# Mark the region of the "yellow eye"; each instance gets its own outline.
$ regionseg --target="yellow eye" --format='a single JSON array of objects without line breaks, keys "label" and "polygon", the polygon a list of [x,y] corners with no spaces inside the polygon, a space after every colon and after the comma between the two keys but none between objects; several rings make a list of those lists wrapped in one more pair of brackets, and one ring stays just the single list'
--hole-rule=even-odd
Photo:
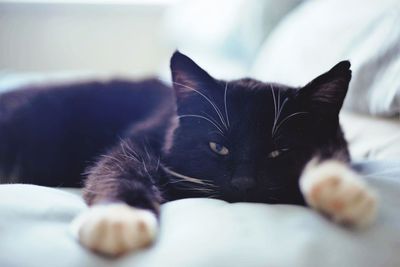
[{"label": "yellow eye", "polygon": [[229,149],[224,146],[214,142],[209,142],[210,149],[216,153],[220,155],[221,155],[225,156],[229,154]]},{"label": "yellow eye", "polygon": [[273,151],[268,154],[268,158],[274,158],[278,157],[285,152],[289,150],[290,149],[287,148],[283,149],[278,149]]}]

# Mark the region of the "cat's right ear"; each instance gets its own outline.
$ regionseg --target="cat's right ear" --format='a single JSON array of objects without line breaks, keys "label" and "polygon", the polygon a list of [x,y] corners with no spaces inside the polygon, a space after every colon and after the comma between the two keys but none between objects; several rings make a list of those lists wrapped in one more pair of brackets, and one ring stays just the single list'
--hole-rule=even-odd
[{"label": "cat's right ear", "polygon": [[312,111],[321,114],[325,114],[337,116],[343,104],[345,97],[346,96],[351,78],[350,61],[342,61],[337,64],[327,72],[319,76],[306,85],[306,86],[299,90],[298,99],[308,108]]},{"label": "cat's right ear", "polygon": [[196,91],[204,94],[208,94],[204,91],[208,89],[211,83],[215,82],[213,78],[204,70],[200,67],[192,60],[188,57],[176,50],[171,58],[170,65],[171,72],[173,85],[175,92],[178,101],[183,99],[193,94],[196,94]]}]

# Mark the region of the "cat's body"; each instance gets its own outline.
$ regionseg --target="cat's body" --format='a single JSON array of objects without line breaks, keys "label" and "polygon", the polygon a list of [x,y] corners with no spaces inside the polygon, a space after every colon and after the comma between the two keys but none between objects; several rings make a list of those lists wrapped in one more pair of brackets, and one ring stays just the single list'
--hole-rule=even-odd
[{"label": "cat's body", "polygon": [[13,91],[0,95],[0,163],[1,183],[14,181],[52,186],[82,187],[83,183],[83,173],[87,167],[93,165],[99,156],[106,153],[108,149],[118,144],[120,140],[127,137],[129,128],[154,116],[158,117],[162,110],[161,105],[168,104],[172,116],[174,99],[172,90],[157,80],[148,80],[137,82],[119,79],[101,82],[86,82],[58,85],[39,86]]},{"label": "cat's body", "polygon": [[[86,217],[79,219],[79,240],[86,246],[106,254],[116,254],[145,245],[154,237],[156,225],[151,217],[158,216],[159,206],[162,202],[189,197],[215,197],[231,202],[244,201],[270,203],[308,204],[327,213],[337,220],[358,224],[371,218],[373,213],[366,209],[373,196],[347,164],[350,160],[346,142],[337,119],[351,78],[350,63],[342,62],[304,87],[297,88],[245,79],[230,81],[215,80],[188,58],[177,52],[171,60],[174,90],[155,80],[132,82],[118,80],[105,83],[85,83],[46,89],[29,89],[13,92],[0,96],[0,163],[2,179],[15,177],[16,181],[55,186],[79,186],[85,176],[84,196],[88,204],[115,203],[107,206],[93,208]],[[134,234],[137,243],[120,240],[124,231]],[[347,183],[355,190],[349,192],[337,189]],[[106,232],[102,243],[94,236]],[[346,193],[343,201],[339,198],[342,191]],[[353,205],[351,211],[342,205]],[[115,214],[122,214],[119,220]]]}]

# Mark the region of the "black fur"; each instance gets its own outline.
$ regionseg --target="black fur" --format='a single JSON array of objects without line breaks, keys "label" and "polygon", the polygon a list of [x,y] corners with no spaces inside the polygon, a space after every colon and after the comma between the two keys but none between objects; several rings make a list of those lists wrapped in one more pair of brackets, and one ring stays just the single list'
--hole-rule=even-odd
[{"label": "black fur", "polygon": [[[2,182],[8,182],[16,176],[16,181],[46,185],[79,186],[85,177],[85,198],[89,204],[105,201],[123,201],[131,205],[152,210],[157,213],[159,204],[170,200],[189,197],[215,197],[232,202],[239,201],[304,204],[298,185],[298,179],[305,164],[313,158],[336,158],[346,162],[350,160],[347,145],[340,128],[338,117],[351,77],[350,64],[346,61],[340,63],[302,88],[294,88],[279,84],[265,83],[248,78],[231,81],[216,80],[183,54],[176,52],[171,59],[171,67],[174,90],[155,80],[136,82],[117,80],[109,82],[94,82],[43,88],[30,88],[3,94],[0,98],[0,162]],[[210,146],[210,142],[217,144],[217,151],[229,151],[226,155],[217,154]]]}]

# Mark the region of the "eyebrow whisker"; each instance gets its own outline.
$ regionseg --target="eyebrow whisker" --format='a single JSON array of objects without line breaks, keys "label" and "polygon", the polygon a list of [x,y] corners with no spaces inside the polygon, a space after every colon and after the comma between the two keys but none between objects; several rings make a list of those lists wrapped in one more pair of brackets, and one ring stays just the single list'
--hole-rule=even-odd
[{"label": "eyebrow whisker", "polygon": [[294,117],[294,116],[306,114],[309,114],[309,112],[297,112],[293,113],[284,118],[278,125],[272,135],[273,138],[274,136],[279,130],[282,125],[290,119]]},{"label": "eyebrow whisker", "polygon": [[225,113],[228,127],[230,127],[230,123],[229,118],[227,107],[227,96],[228,82],[226,82],[224,93],[224,101]]},{"label": "eyebrow whisker", "polygon": [[210,123],[216,128],[223,134],[224,134],[223,130],[214,122],[208,118],[205,117],[200,115],[192,114],[186,114],[178,116],[178,118],[198,118],[203,119],[209,122]]},{"label": "eyebrow whisker", "polygon": [[271,85],[273,84],[270,84],[271,92],[273,98],[274,106],[274,123],[273,125],[271,134],[273,135],[276,125],[277,121],[277,108],[276,99],[273,86]]},{"label": "eyebrow whisker", "polygon": [[215,120],[211,115],[204,111],[202,111],[202,112],[206,118],[210,119],[211,120],[216,124],[218,125],[220,129],[223,129],[224,128],[223,125],[222,125]]},{"label": "eyebrow whisker", "polygon": [[180,83],[174,82],[173,83],[175,84],[184,87],[193,91],[197,93],[209,102],[209,103],[214,109],[221,121],[225,128],[228,130],[228,127],[220,110],[214,102],[210,100],[207,96],[202,93],[194,88],[190,87]]}]

